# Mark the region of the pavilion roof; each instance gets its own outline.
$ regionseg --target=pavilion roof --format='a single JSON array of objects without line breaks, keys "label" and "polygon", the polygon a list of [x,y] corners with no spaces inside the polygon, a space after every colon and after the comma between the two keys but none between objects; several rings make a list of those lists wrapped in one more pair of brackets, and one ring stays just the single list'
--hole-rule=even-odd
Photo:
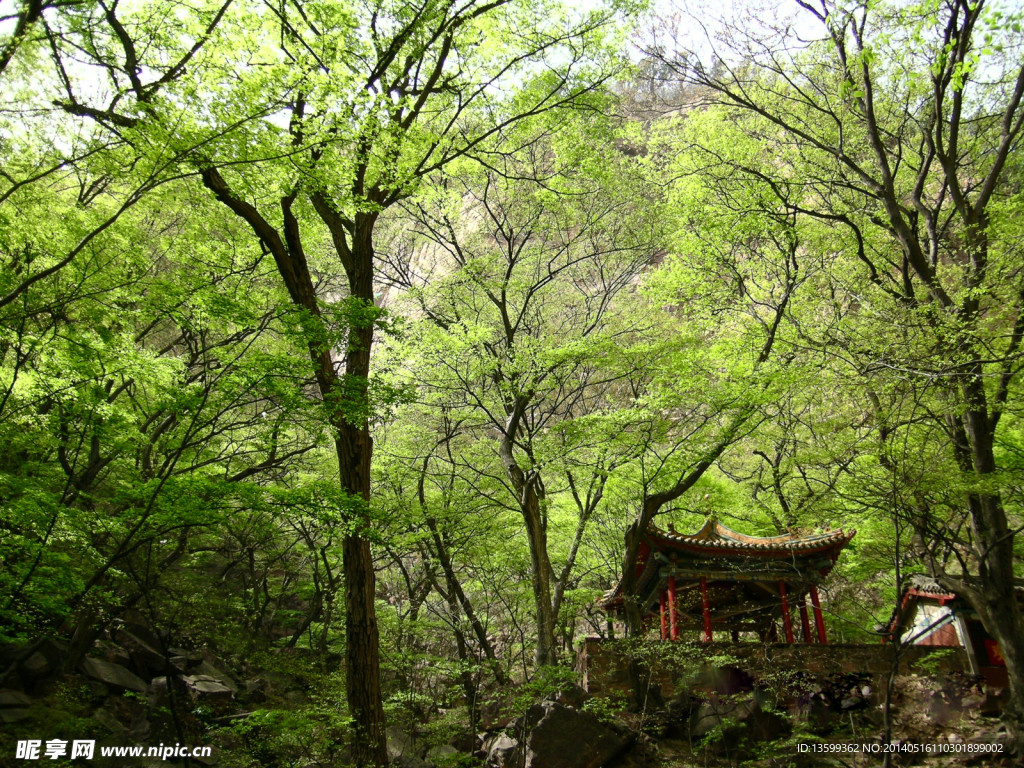
[{"label": "pavilion roof", "polygon": [[[827,573],[842,550],[856,534],[855,530],[845,531],[841,530],[810,533],[790,533],[768,537],[754,536],[738,532],[710,517],[696,533],[678,534],[670,524],[668,532],[650,524],[642,540],[636,565],[636,589],[638,596],[650,596],[664,567],[677,567],[671,564],[685,564],[687,572],[702,572],[705,568],[710,578],[721,577],[726,572],[737,574],[781,569],[795,577]],[[599,602],[606,610],[620,608],[623,597],[622,580],[604,595]]]},{"label": "pavilion roof", "polygon": [[742,556],[754,554],[778,554],[789,555],[795,552],[808,553],[835,548],[842,548],[852,539],[856,531],[845,532],[841,530],[807,534],[791,533],[769,537],[754,536],[740,533],[724,525],[710,517],[697,533],[690,534],[679,534],[671,526],[668,532],[651,524],[647,531],[647,535],[655,549],[691,551],[702,554],[724,555],[733,552]]}]

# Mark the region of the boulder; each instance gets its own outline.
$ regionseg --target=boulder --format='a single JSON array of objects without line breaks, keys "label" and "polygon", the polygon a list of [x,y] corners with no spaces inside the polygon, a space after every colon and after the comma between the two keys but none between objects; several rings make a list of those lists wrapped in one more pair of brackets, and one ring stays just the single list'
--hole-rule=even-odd
[{"label": "boulder", "polygon": [[196,671],[203,661],[201,657],[197,657],[190,655],[175,655],[170,658],[170,665],[177,671],[183,674],[191,674]]},{"label": "boulder", "polygon": [[170,698],[168,688],[168,678],[165,676],[152,679],[146,691],[147,703],[152,708],[168,707],[170,703]]},{"label": "boulder", "polygon": [[559,704],[579,709],[585,702],[591,698],[590,694],[580,686],[575,684],[568,684],[559,690],[553,700]]},{"label": "boulder", "polygon": [[704,702],[695,711],[690,722],[690,737],[695,740],[704,738],[716,732],[720,735],[707,745],[711,751],[745,759],[752,754],[753,745],[759,742],[786,737],[791,731],[791,725],[785,717],[763,706],[767,701],[760,692],[755,690],[749,694],[717,698]]},{"label": "boulder", "polygon": [[310,697],[305,691],[299,690],[292,690],[284,693],[283,697],[285,700],[294,704],[308,704],[310,701]]},{"label": "boulder", "polygon": [[979,713],[984,717],[1000,717],[1004,707],[1008,700],[1008,690],[1000,688],[986,688],[985,699],[979,708]]},{"label": "boulder", "polygon": [[98,680],[92,679],[88,679],[84,681],[85,685],[94,700],[100,701],[110,694],[110,688],[106,685]]},{"label": "boulder", "polygon": [[10,690],[0,690],[0,708],[24,708],[31,705],[31,699],[23,693]]},{"label": "boulder", "polygon": [[46,676],[56,671],[59,667],[66,653],[67,647],[64,643],[47,638],[37,643],[29,649],[33,651],[20,664],[20,669],[23,675],[29,680],[35,680]]},{"label": "boulder", "polygon": [[449,761],[454,756],[459,754],[458,750],[448,745],[442,745],[431,748],[426,754],[425,758],[426,762],[434,764],[443,764]]},{"label": "boulder", "polygon": [[260,678],[254,678],[244,682],[244,688],[245,694],[249,701],[256,703],[261,703],[266,701],[266,681]]},{"label": "boulder", "polygon": [[7,724],[11,724],[27,718],[31,716],[31,712],[27,709],[16,708],[0,709],[0,723]]},{"label": "boulder", "polygon": [[99,708],[93,712],[92,719],[99,723],[109,732],[113,735],[122,739],[128,736],[129,731],[111,712],[103,708]]},{"label": "boulder", "polygon": [[510,765],[519,768],[600,768],[628,748],[634,742],[635,734],[627,728],[606,724],[592,714],[550,701],[545,701],[530,708],[517,724],[520,733],[525,734],[523,740],[512,753]]},{"label": "boulder", "polygon": [[37,651],[31,655],[21,663],[21,671],[30,679],[35,679],[43,677],[53,672],[56,668],[56,663],[52,662],[47,656],[42,653]]},{"label": "boulder", "polygon": [[126,630],[120,630],[114,634],[114,640],[129,653],[139,670],[147,669],[156,674],[166,674],[168,662],[166,657],[155,647],[145,640]]},{"label": "boulder", "polygon": [[181,678],[193,699],[201,699],[209,701],[227,701],[233,699],[234,691],[219,680],[207,675],[181,676]]},{"label": "boulder", "polygon": [[132,660],[129,652],[120,646],[111,644],[98,639],[94,643],[93,648],[91,652],[93,656],[101,658],[106,661],[120,666],[127,667],[132,666]]},{"label": "boulder", "polygon": [[452,735],[448,741],[448,745],[460,752],[471,754],[481,748],[484,739],[479,735],[471,731],[459,731]]},{"label": "boulder", "polygon": [[147,617],[139,611],[129,610],[123,616],[123,621],[124,631],[128,632],[153,648],[157,648],[161,647],[161,640],[156,631],[154,631]]},{"label": "boulder", "polygon": [[482,749],[486,754],[486,765],[502,767],[512,765],[511,758],[518,746],[518,742],[502,732],[485,740]]},{"label": "boulder", "polygon": [[516,706],[516,699],[519,692],[514,688],[507,687],[490,692],[485,696],[480,707],[480,723],[483,729],[490,732],[500,731],[510,726],[515,719],[514,710]]},{"label": "boulder", "polygon": [[81,663],[79,670],[88,677],[95,679],[115,689],[130,690],[142,693],[147,690],[147,683],[122,666],[96,659],[87,657]]},{"label": "boulder", "polygon": [[196,668],[194,673],[198,675],[210,676],[236,692],[240,689],[239,684],[227,673],[210,662],[204,659]]},{"label": "boulder", "polygon": [[389,759],[394,761],[403,756],[416,756],[418,749],[415,737],[399,726],[392,726],[386,729],[386,747]]}]

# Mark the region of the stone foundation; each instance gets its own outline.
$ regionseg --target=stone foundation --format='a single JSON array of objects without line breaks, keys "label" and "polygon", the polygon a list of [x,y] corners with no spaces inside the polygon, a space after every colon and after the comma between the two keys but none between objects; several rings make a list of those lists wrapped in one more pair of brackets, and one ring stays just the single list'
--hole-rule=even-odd
[{"label": "stone foundation", "polygon": [[[647,665],[650,686],[660,688],[661,695],[667,699],[683,689],[693,692],[709,685],[731,687],[761,686],[787,674],[804,673],[816,678],[847,674],[887,675],[893,670],[895,647],[890,644],[830,644],[824,645],[769,643],[663,643],[653,642],[640,647],[651,660]],[[586,638],[579,654],[577,670],[582,674],[581,686],[591,694],[600,696],[629,695],[630,689],[627,654],[621,641],[604,641],[598,638]],[[959,647],[941,648],[926,646],[911,646],[900,653],[897,674],[969,673],[969,663],[965,650]],[[668,654],[661,661],[662,651]]]}]

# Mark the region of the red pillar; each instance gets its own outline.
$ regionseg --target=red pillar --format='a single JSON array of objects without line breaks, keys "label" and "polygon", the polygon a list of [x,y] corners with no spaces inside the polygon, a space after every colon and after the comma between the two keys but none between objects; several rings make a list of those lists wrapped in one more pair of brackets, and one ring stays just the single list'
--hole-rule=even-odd
[{"label": "red pillar", "polygon": [[706,578],[701,577],[700,584],[702,602],[704,636],[704,642],[711,642],[713,638],[709,601]]},{"label": "red pillar", "polygon": [[786,586],[784,580],[778,580],[778,587],[781,601],[783,622],[786,642],[791,644],[795,643],[790,612],[789,602],[787,598]]},{"label": "red pillar", "polygon": [[666,595],[665,590],[661,590],[659,596],[659,603],[661,627],[661,640],[665,640],[668,639],[668,632],[666,608]]},{"label": "red pillar", "polygon": [[671,640],[676,641],[679,637],[678,616],[677,599],[675,578],[673,574],[668,581],[668,593],[670,624],[670,632]]},{"label": "red pillar", "polygon": [[809,620],[809,616],[806,603],[806,595],[800,598],[799,606],[802,629],[802,641],[809,644],[814,642],[811,632]]},{"label": "red pillar", "polygon": [[818,642],[822,644],[828,644],[823,617],[820,605],[819,595],[816,586],[812,585],[810,591],[811,599],[813,608],[818,639]]}]

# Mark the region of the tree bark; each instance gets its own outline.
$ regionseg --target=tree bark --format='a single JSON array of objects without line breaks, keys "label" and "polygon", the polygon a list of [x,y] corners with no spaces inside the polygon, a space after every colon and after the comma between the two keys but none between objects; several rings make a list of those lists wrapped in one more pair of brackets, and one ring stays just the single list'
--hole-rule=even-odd
[{"label": "tree bark", "polygon": [[[373,318],[348,328],[344,374],[339,376],[328,341],[329,335],[304,252],[298,222],[292,211],[297,191],[280,199],[283,226],[280,231],[268,223],[256,208],[235,195],[217,170],[209,167],[202,172],[203,183],[224,204],[249,225],[271,255],[294,305],[307,313],[309,323],[307,345],[310,362],[334,435],[341,489],[348,495],[353,525],[342,544],[346,615],[346,690],[348,706],[355,725],[352,752],[353,763],[360,768],[386,766],[387,759],[384,716],[381,697],[379,667],[379,632],[375,609],[375,575],[369,542],[362,533],[369,527],[370,473],[373,443],[365,413],[374,322]],[[315,208],[329,228],[338,256],[347,274],[351,296],[373,306],[372,280],[373,270],[372,228],[377,214],[359,214],[348,226],[320,192],[310,194]]]}]

